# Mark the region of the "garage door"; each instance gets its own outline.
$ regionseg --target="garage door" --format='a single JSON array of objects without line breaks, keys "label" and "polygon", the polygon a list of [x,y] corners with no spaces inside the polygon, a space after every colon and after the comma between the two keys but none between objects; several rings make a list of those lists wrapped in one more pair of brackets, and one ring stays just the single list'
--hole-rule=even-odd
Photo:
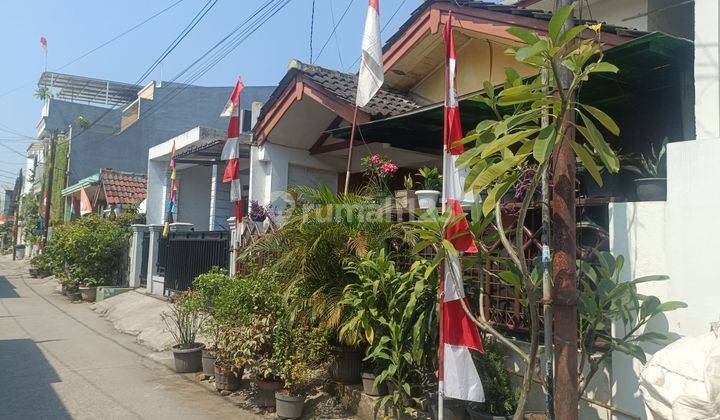
[{"label": "garage door", "polygon": [[317,169],[296,165],[290,165],[288,172],[288,187],[296,186],[317,187],[318,184],[324,184],[330,188],[335,193],[337,192],[338,176],[338,172]]}]

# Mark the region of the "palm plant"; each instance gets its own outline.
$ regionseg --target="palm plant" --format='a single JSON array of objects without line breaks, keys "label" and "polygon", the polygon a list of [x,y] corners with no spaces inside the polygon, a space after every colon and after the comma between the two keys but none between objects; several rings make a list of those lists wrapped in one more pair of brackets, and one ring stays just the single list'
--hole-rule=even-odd
[{"label": "palm plant", "polygon": [[47,87],[40,87],[35,90],[34,95],[37,99],[39,99],[43,101],[50,99],[53,97],[51,90]]},{"label": "palm plant", "polygon": [[667,138],[665,138],[661,144],[660,148],[657,151],[652,143],[651,146],[650,155],[641,154],[637,157],[629,157],[628,159],[631,163],[623,165],[623,168],[627,170],[635,173],[642,177],[649,178],[665,178],[667,173],[665,156],[666,152]]},{"label": "palm plant", "polygon": [[346,260],[360,257],[369,251],[385,248],[389,240],[401,230],[395,228],[389,219],[390,204],[376,204],[371,197],[353,194],[335,195],[326,185],[315,188],[298,187],[291,191],[296,203],[294,210],[287,216],[284,224],[276,233],[269,235],[246,250],[246,256],[259,251],[274,256],[264,263],[270,264],[284,285],[292,319],[335,330],[346,315],[339,302],[346,286],[356,281],[357,276],[343,269]]}]

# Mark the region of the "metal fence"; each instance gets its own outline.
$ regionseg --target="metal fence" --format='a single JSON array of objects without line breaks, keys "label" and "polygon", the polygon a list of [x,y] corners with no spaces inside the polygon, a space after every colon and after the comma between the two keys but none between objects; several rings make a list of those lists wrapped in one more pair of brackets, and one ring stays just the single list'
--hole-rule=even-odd
[{"label": "metal fence", "polygon": [[224,231],[191,231],[189,232],[171,232],[168,237],[159,239],[158,260],[158,272],[162,266],[164,277],[164,285],[166,293],[170,291],[184,291],[189,289],[193,279],[199,275],[207,272],[214,266],[229,267],[230,241],[230,232]]}]

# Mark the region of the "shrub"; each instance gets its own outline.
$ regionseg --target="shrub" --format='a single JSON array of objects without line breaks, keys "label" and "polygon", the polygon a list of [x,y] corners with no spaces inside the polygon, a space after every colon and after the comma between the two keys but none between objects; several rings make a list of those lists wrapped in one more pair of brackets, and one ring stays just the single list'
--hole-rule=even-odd
[{"label": "shrub", "polygon": [[484,351],[482,355],[473,358],[484,388],[485,402],[477,404],[478,408],[485,413],[497,416],[509,416],[513,414],[517,407],[518,397],[518,393],[511,381],[509,373],[505,365],[505,356],[500,353],[498,346],[494,341],[486,340],[484,344]]},{"label": "shrub", "polygon": [[55,227],[51,238],[45,251],[52,261],[53,273],[62,278],[67,278],[85,285],[109,285],[114,284],[124,265],[125,251],[128,246],[131,234],[129,229],[120,221],[105,219],[95,215],[90,215],[68,224]]}]

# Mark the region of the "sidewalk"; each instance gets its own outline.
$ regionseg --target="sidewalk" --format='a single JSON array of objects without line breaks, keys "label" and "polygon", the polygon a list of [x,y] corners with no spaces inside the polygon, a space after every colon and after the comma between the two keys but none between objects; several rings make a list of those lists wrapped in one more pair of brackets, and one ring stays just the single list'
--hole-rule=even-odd
[{"label": "sidewalk", "polygon": [[29,278],[25,261],[13,261],[6,256],[0,256],[0,370],[2,377],[0,384],[0,419],[23,419],[46,418],[60,419],[81,418],[126,419],[130,418],[147,419],[209,419],[232,418],[255,419],[259,417],[240,408],[194,381],[193,375],[178,375],[165,366],[150,359],[153,352],[135,342],[135,337],[115,331],[110,323],[93,312],[87,304],[73,304],[56,292],[54,280]]}]

